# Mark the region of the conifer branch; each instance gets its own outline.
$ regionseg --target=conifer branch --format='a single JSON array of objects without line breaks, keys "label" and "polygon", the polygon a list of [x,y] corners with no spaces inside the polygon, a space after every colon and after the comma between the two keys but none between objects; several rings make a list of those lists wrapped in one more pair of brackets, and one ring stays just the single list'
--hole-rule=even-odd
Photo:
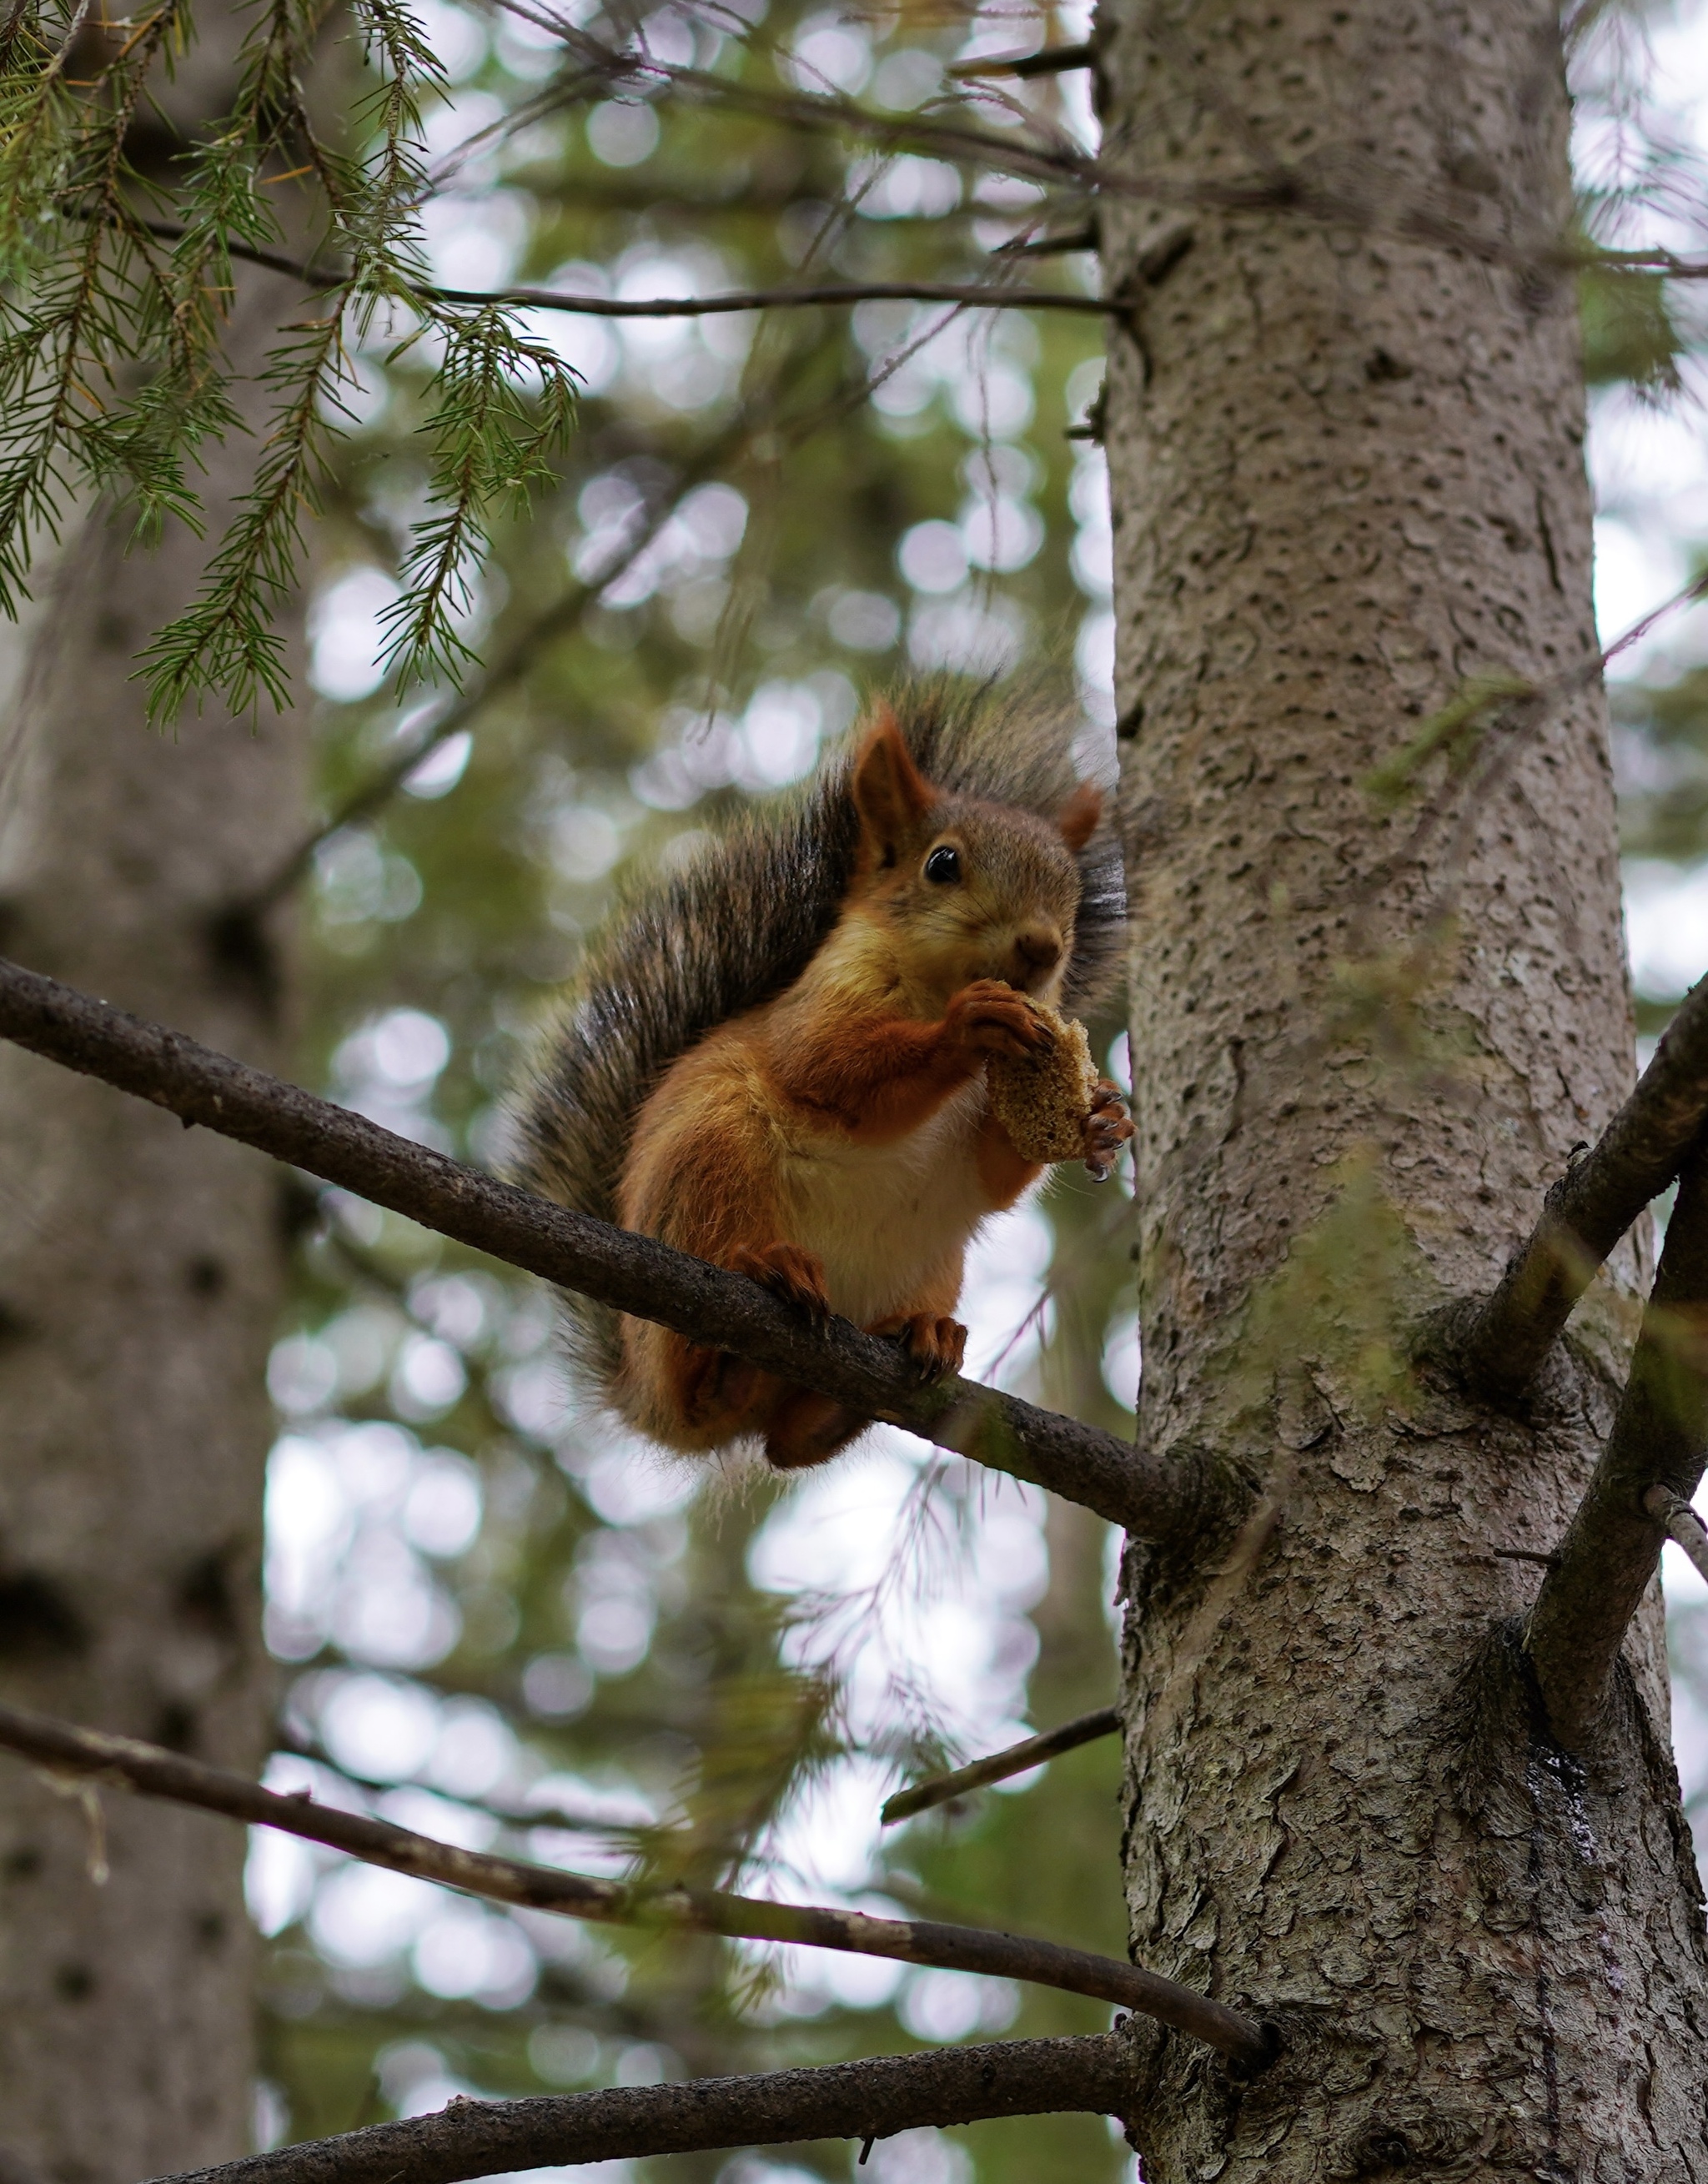
[{"label": "conifer branch", "polygon": [[504,2101],[454,2100],[438,2113],[380,2125],[160,2180],[158,2184],[433,2184],[622,2158],[843,2138],[869,2144],[904,2131],[1018,2115],[1080,2112],[1128,2117],[1133,2098],[1130,2051],[1120,2030],[1102,2035],[1007,2042],[750,2075]]},{"label": "conifer branch", "polygon": [[1248,1490],[1196,1460],[1160,1456],[1004,1393],[954,1378],[924,1386],[902,1348],[837,1319],[818,1331],[757,1284],[503,1184],[311,1094],[0,958],[0,1036],[254,1147],[519,1268],[751,1361],[921,1438],[1058,1493],[1147,1539],[1211,1529]]},{"label": "conifer branch", "polygon": [[1528,1621],[1526,1643],[1554,1733],[1568,1747],[1579,1747],[1592,1734],[1605,1708],[1623,1635],[1655,1570],[1668,1524],[1650,1500],[1659,1490],[1673,1503],[1688,1505],[1708,1464],[1708,1150],[1698,1147],[1686,1164],[1625,1390],[1606,1446],[1538,1592]]},{"label": "conifer branch", "polygon": [[444,1843],[379,1819],[316,1806],[303,1797],[277,1795],[237,1774],[148,1744],[0,1705],[0,1747],[53,1769],[280,1831],[345,1852],[371,1864],[506,1904],[601,1923],[786,1943],[1012,1978],[1107,2000],[1155,2019],[1208,2045],[1248,2070],[1261,2070],[1273,2057],[1275,2036],[1259,2020],[1141,1968],[1047,1942],[977,1928],[884,1919],[834,1908],[785,1904],[679,1884],[636,1885],[582,1875]]},{"label": "conifer branch", "polygon": [[1537,1225],[1454,1346],[1456,1366],[1472,1385],[1500,1397],[1515,1398],[1527,1385],[1560,1333],[1572,1308],[1615,1245],[1648,1205],[1672,1182],[1708,1117],[1708,980],[1686,996],[1634,1090],[1591,1150],[1550,1189]]}]

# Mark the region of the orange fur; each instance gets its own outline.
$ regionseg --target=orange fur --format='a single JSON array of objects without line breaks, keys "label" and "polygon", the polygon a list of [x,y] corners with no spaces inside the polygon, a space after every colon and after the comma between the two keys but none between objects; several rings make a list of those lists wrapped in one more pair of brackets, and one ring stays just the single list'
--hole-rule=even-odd
[{"label": "orange fur", "polygon": [[[957,1368],[966,1334],[955,1318],[966,1245],[985,1217],[1011,1206],[1041,1171],[1019,1156],[986,1108],[982,1072],[990,1052],[1022,1053],[1048,1036],[1029,994],[1053,1000],[1070,946],[1079,888],[1070,855],[1097,825],[1101,798],[1075,792],[1053,828],[1027,812],[942,795],[918,773],[891,718],[881,716],[857,755],[852,788],[862,831],[854,878],[837,927],[794,984],[773,1000],[717,1028],[669,1067],[639,1114],[617,1195],[622,1223],[763,1283],[813,1318],[840,1312],[874,1332],[897,1335],[926,1377]],[[634,1424],[667,1446],[692,1451],[756,1435],[779,1468],[823,1462],[869,1423],[841,1405],[640,1320],[623,1321],[621,1406]],[[952,852],[952,881],[938,885],[925,864]]]},{"label": "orange fur", "polygon": [[1090,839],[1102,816],[1103,801],[1102,792],[1091,782],[1080,783],[1058,816],[1057,824],[1068,849],[1077,855]]},{"label": "orange fur", "polygon": [[992,1113],[986,1113],[979,1137],[977,1156],[978,1173],[993,1210],[1006,1210],[1018,1201],[1043,1172],[1041,1165],[1018,1152],[1002,1123]]}]

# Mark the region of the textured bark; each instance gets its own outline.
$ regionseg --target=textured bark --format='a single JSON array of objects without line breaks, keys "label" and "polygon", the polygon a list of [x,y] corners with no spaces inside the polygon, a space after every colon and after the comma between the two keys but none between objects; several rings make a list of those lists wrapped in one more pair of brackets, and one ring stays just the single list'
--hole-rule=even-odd
[{"label": "textured bark", "polygon": [[[278,1173],[239,1148],[10,1047],[0,1069],[0,1695],[252,1771],[263,1756],[271,1686],[258,1624],[261,1484],[269,1427],[263,1368],[282,1301],[284,1257]],[[193,588],[205,549],[179,530],[156,553],[126,553],[129,521],[96,515],[75,530],[39,621],[0,805],[0,920],[12,954],[262,1062],[282,1060],[280,968],[253,935],[215,940],[211,919],[302,831],[305,738],[299,721],[232,722],[217,708],[163,736],[147,730],[131,655]],[[106,1885],[93,1885],[86,1814],[44,1778],[10,1767],[0,1777],[0,2165],[59,2184],[132,2178],[241,2153],[249,2132],[252,1953],[241,1891],[242,1833],[201,1814],[105,1799]],[[288,282],[245,276],[229,347],[237,370],[253,371],[278,321],[302,307]],[[207,487],[215,519],[254,461],[252,441],[215,454]]]},{"label": "textured bark", "polygon": [[1594,689],[1482,728],[1465,790],[1426,765],[1420,798],[1386,816],[1364,784],[1471,676],[1567,677],[1594,653],[1581,381],[1570,289],[1381,231],[1424,198],[1521,253],[1558,236],[1566,208],[1566,103],[1552,10],[1538,0],[1427,9],[1376,0],[1212,0],[1187,12],[1106,0],[1100,36],[1111,156],[1188,185],[1296,165],[1368,198],[1370,226],[1337,232],[1299,217],[1105,204],[1105,284],[1136,298],[1130,329],[1113,340],[1108,403],[1125,807],[1138,917],[1135,1003],[1146,1440],[1247,1465],[1264,1497],[1206,1585],[1143,1548],[1128,1560],[1129,1887],[1134,1947],[1147,1964],[1284,2019],[1289,2053],[1248,2091],[1151,2033],[1141,2140],[1147,2178],[1336,2179],[1412,2174],[1673,2180],[1708,2176],[1701,2097],[1704,1954],[1700,1902],[1670,1759],[1655,1596],[1628,1638],[1613,1718],[1581,1767],[1546,1741],[1515,1635],[1540,1572],[1491,1551],[1553,1547],[1610,1424],[1636,1262],[1627,1245],[1521,1413],[1404,1373],[1407,1324],[1454,1298],[1489,1290],[1572,1147],[1605,1126],[1632,1078],[1605,721]]}]

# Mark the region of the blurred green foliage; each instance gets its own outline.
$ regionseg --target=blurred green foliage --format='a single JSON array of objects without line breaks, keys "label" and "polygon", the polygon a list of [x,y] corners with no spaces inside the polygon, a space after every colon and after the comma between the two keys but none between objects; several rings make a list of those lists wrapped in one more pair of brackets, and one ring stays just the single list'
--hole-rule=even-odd
[{"label": "blurred green foliage", "polygon": [[[574,1410],[540,1292],[404,1223],[328,1192],[293,1200],[301,1279],[272,1367],[282,1425],[271,1474],[269,1630],[282,1665],[279,1780],[366,1803],[427,1830],[604,1872],[635,1869],[1000,1923],[1125,1953],[1113,1742],[880,1838],[876,1808],[896,1782],[1102,1702],[1114,1690],[1106,1527],[897,1444],[834,1468],[847,1486],[667,1467]],[[406,788],[318,843],[300,892],[304,1075],[394,1125],[486,1163],[503,1159],[503,1104],[555,991],[626,872],[671,856],[695,830],[805,772],[873,690],[912,666],[1045,671],[1108,746],[1107,510],[1099,451],[1069,437],[1101,383],[1096,319],[880,304],[649,326],[531,314],[526,325],[583,376],[577,427],[527,513],[504,520],[459,628],[484,661],[447,737],[448,689],[400,699],[377,663],[430,480],[431,358],[364,345],[315,550],[313,720],[328,816],[405,753],[432,747]],[[469,2092],[514,2093],[839,2059],[957,2039],[1105,2025],[1101,2006],[954,1975],[597,1929],[475,1906],[262,1841],[251,1878],[265,1929],[263,2135],[313,2137]],[[554,103],[559,47],[537,19],[432,3],[421,20],[452,88],[427,120],[430,157],[455,171],[426,208],[433,271],[451,286],[552,281],[665,294],[819,277],[988,278],[993,248],[1052,216],[1042,192],[929,159],[878,159],[831,136],[643,98]],[[1006,1380],[1129,1431],[1102,1367],[1135,1380],[1126,1185],[1064,1179],[968,1302]],[[661,49],[772,86],[817,75],[898,113],[937,94],[957,54],[1084,35],[1080,19],[903,16],[875,25],[779,7],[754,27],[724,10],[656,10],[644,32]],[[878,2147],[863,2174],[892,2184],[1116,2179],[1131,2159],[1097,2119],[1047,2119]],[[857,2149],[835,2143],[764,2157],[679,2157],[636,2176],[851,2176]],[[1027,92],[1038,113],[1084,126],[1082,79]],[[1086,292],[1084,259],[1052,259],[1030,278]],[[813,1529],[814,1494],[851,1495]]]},{"label": "blurred green foliage", "polygon": [[[360,1801],[427,1830],[601,1871],[645,1869],[1007,1925],[1124,1953],[1114,1744],[881,1836],[876,1809],[894,1783],[1106,1702],[1115,1685],[1106,1527],[893,1446],[804,1481],[661,1467],[574,1409],[537,1290],[331,1192],[295,1201],[301,1283],[272,1372],[283,1421],[273,1470],[270,1624],[283,1678],[277,1780]],[[804,772],[873,689],[912,665],[1051,674],[1107,755],[1108,520],[1100,454],[1079,428],[1102,382],[1095,319],[887,304],[651,324],[530,314],[526,329],[581,375],[578,425],[527,509],[501,521],[457,627],[480,660],[466,690],[401,701],[377,665],[432,479],[433,357],[362,343],[315,550],[314,721],[327,815],[424,749],[407,787],[317,842],[302,889],[305,1073],[381,1118],[483,1162],[503,1159],[503,1103],[560,982],[628,872],[674,855],[695,830]],[[496,2095],[819,2061],[962,2038],[1096,2028],[1108,2012],[1055,1992],[704,1941],[664,1941],[494,1910],[263,1841],[253,1892],[268,1942],[263,2134],[311,2137],[472,2092]],[[555,284],[634,297],[815,279],[991,278],[1003,245],[1081,220],[1070,198],[911,151],[881,158],[836,134],[623,86],[569,96],[562,42],[541,14],[422,1],[448,92],[426,118],[437,187],[423,213],[433,273],[448,285]],[[1085,1418],[1126,1429],[1137,1378],[1126,1190],[1066,1176],[982,1267],[968,1301],[987,1371]],[[763,94],[801,83],[903,114],[941,97],[956,58],[1083,36],[1079,14],[818,12],[786,2],[769,10],[674,7],[589,24]],[[1694,861],[1708,848],[1708,708],[1698,671],[1615,692],[1628,845],[1642,857]],[[880,2145],[865,2171],[880,2184],[1091,2184],[1131,2175],[1130,2158],[1097,2120],[1042,2118]],[[1614,398],[1673,397],[1692,337],[1647,275],[1596,275],[1582,289],[1589,376]],[[631,2173],[712,2180],[852,2176],[853,2148],[635,2164]],[[1084,78],[1029,86],[1034,116],[1087,134]],[[1085,292],[1089,259],[1042,259],[1027,278]],[[1406,1020],[1387,990],[1342,996],[1381,1028]],[[1610,233],[1619,192],[1589,190],[1586,227]]]}]

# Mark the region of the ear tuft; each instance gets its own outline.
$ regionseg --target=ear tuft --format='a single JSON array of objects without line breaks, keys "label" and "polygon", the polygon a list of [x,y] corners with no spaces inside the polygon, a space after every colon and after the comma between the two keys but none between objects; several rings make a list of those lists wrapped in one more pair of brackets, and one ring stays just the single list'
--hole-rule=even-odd
[{"label": "ear tuft", "polygon": [[1076,788],[1058,816],[1057,827],[1069,851],[1076,855],[1084,848],[1096,829],[1102,815],[1103,793],[1094,783],[1083,782]]},{"label": "ear tuft", "polygon": [[935,791],[918,770],[907,748],[890,707],[883,705],[855,756],[851,786],[853,798],[868,845],[878,853],[878,862],[887,865],[895,862],[895,850],[900,838],[910,832],[937,799]]}]

